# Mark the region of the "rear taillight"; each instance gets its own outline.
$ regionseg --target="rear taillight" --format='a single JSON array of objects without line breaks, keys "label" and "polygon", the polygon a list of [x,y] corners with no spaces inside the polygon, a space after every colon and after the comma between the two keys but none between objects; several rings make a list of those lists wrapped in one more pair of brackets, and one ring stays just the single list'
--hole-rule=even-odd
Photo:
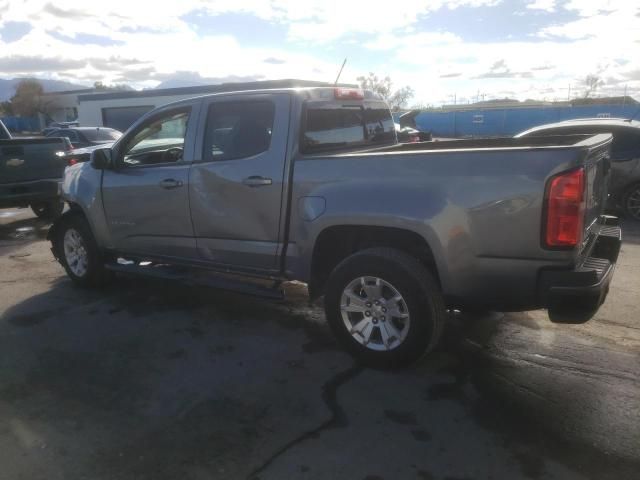
[{"label": "rear taillight", "polygon": [[352,99],[357,100],[364,99],[364,92],[360,89],[335,87],[334,90],[334,95],[335,99],[341,99],[345,100]]},{"label": "rear taillight", "polygon": [[68,166],[71,166],[77,164],[79,162],[78,159],[74,158],[70,158],[67,163],[68,163]]},{"label": "rear taillight", "polygon": [[581,168],[554,176],[548,183],[546,195],[546,226],[544,238],[546,246],[551,248],[568,247],[574,247],[581,242],[583,233],[585,204],[585,193],[584,169]]}]

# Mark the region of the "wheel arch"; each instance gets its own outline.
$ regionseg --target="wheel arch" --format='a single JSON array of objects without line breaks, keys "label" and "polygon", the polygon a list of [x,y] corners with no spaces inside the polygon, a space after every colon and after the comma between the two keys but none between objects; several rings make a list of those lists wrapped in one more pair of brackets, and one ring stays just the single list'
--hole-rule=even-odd
[{"label": "wheel arch", "polygon": [[72,217],[79,216],[84,217],[93,233],[94,233],[91,225],[86,214],[80,205],[76,203],[68,203],[69,209],[56,219],[47,232],[46,239],[52,242],[52,251],[57,260],[59,257],[59,253],[57,250],[55,243],[56,236],[59,228]]},{"label": "wheel arch", "polygon": [[442,286],[442,277],[434,251],[425,238],[415,231],[403,228],[383,226],[359,225],[334,225],[324,228],[316,237],[310,263],[309,290],[311,298],[317,298],[324,293],[326,282],[334,268],[343,260],[349,256],[361,250],[378,247],[388,247],[402,251],[418,259],[433,275],[441,288]]}]

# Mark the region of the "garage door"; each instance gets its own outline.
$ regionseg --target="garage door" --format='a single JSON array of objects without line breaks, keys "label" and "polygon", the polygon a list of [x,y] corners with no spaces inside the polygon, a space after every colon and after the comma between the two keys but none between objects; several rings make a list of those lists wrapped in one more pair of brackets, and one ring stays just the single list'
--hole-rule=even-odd
[{"label": "garage door", "polygon": [[154,108],[154,106],[133,106],[131,107],[118,107],[102,108],[103,126],[116,129],[122,132],[126,131],[131,125],[143,115]]}]

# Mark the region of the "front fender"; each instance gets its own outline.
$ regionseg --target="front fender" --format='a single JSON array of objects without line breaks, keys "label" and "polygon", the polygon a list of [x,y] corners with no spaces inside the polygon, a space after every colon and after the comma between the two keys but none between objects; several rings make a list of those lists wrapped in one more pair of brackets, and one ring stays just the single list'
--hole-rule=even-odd
[{"label": "front fender", "polygon": [[104,211],[102,199],[102,181],[103,171],[93,168],[89,162],[84,162],[66,168],[61,187],[61,196],[71,207],[71,211],[81,212],[85,217],[90,227],[98,246],[102,248],[108,248],[112,247],[111,237]]}]

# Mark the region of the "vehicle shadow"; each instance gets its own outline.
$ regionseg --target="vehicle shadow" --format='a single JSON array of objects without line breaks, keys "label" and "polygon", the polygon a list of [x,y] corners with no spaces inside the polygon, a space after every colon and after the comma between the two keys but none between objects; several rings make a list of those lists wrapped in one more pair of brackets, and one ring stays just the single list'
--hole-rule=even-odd
[{"label": "vehicle shadow", "polygon": [[[152,435],[144,441],[153,443],[156,430],[175,424],[152,448],[130,454],[147,458],[135,470],[144,475],[173,467],[169,460],[176,456],[184,462],[204,462],[205,454],[200,444],[210,442],[211,432],[198,425],[217,425],[224,416],[242,423],[247,416],[259,423],[264,407],[260,399],[274,394],[264,384],[276,384],[286,408],[286,394],[298,398],[323,387],[322,382],[351,363],[330,334],[319,306],[308,304],[303,284],[287,285],[288,300],[275,302],[165,281],[119,276],[114,284],[100,291],[78,289],[63,277],[51,283],[51,288],[7,309],[0,317],[0,399],[16,417],[69,418],[81,423],[90,440],[118,444],[100,462],[83,445],[67,446],[72,458],[89,458],[110,474],[127,472],[133,465],[128,453],[119,458],[122,438]],[[525,314],[493,314],[471,317],[452,313],[442,348],[417,365],[402,371],[377,373],[405,396],[420,398],[426,394],[426,401],[456,403],[470,421],[502,438],[529,478],[544,475],[544,458],[552,458],[591,478],[630,478],[638,465],[601,453],[602,449],[627,458],[640,430],[629,403],[639,399],[638,371],[633,371],[622,353],[603,358],[601,348],[589,348],[574,339],[570,330],[556,331]],[[202,412],[202,403],[213,394],[211,388],[224,379],[224,402]],[[244,448],[256,448],[256,440],[224,428],[222,433]],[[234,399],[248,388],[257,399],[239,404]],[[169,451],[178,441],[186,445],[185,451]],[[618,378],[621,388],[611,385]],[[611,370],[601,370],[605,361]],[[246,471],[246,465],[234,467]]]}]

